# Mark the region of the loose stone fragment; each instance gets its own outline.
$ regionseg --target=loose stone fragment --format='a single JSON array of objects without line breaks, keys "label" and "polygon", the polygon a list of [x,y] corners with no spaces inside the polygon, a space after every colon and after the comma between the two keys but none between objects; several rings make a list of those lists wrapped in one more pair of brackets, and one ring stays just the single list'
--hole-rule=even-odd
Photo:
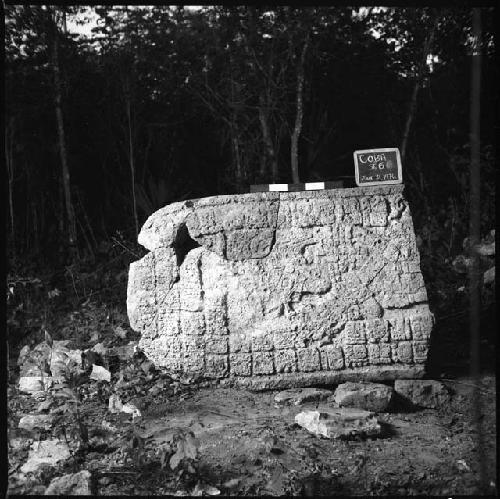
[{"label": "loose stone fragment", "polygon": [[122,406],[121,411],[125,413],[132,414],[133,418],[142,416],[141,415],[141,411],[137,408],[137,406],[131,403],[127,403]]},{"label": "loose stone fragment", "polygon": [[109,397],[108,404],[108,408],[110,412],[115,413],[123,412],[125,413],[132,414],[133,418],[141,416],[141,412],[137,407],[137,406],[130,402],[125,404],[122,403],[118,395],[114,394]]},{"label": "loose stone fragment", "polygon": [[54,421],[54,416],[49,414],[30,414],[22,417],[19,422],[18,427],[26,430],[31,431],[35,429],[43,429],[48,430],[51,428]]},{"label": "loose stone fragment", "polygon": [[53,381],[51,376],[21,376],[19,379],[19,391],[28,393],[34,395],[40,392],[43,392],[47,390],[53,385]]},{"label": "loose stone fragment", "polygon": [[433,321],[420,268],[420,259],[408,205],[403,196],[403,185],[295,192],[269,192],[211,197],[170,204],[149,217],[139,235],[139,242],[151,252],[130,266],[127,296],[127,309],[131,327],[142,335],[138,346],[157,367],[164,367],[172,374],[177,372],[219,380],[224,383],[259,389],[287,388],[363,380],[377,381],[421,377],[424,372]]},{"label": "loose stone fragment", "polygon": [[393,388],[383,384],[361,382],[357,383],[353,382],[346,382],[338,386],[335,392],[334,400],[340,406],[358,408],[376,412],[381,412],[386,410],[390,403],[393,392]]},{"label": "loose stone fragment", "polygon": [[441,382],[434,380],[396,380],[394,386],[395,391],[405,400],[410,402],[414,405],[429,408],[436,408],[449,403],[451,396],[446,386]]},{"label": "loose stone fragment", "polygon": [[289,404],[298,405],[309,402],[314,402],[326,399],[334,393],[330,390],[314,388],[299,388],[297,389],[290,389],[279,392],[275,395],[274,400],[278,405],[282,405]]},{"label": "loose stone fragment", "polygon": [[99,381],[105,381],[110,382],[111,380],[111,374],[108,370],[101,366],[97,365],[94,364],[92,367],[92,371],[90,375],[90,379],[91,379]]},{"label": "loose stone fragment", "polygon": [[121,412],[123,405],[119,396],[115,394],[113,394],[109,397],[108,404],[108,408],[111,413],[116,413]]},{"label": "loose stone fragment", "polygon": [[334,439],[351,439],[357,437],[378,436],[381,432],[381,426],[371,412],[357,409],[342,408],[340,409],[333,409],[309,410],[301,412],[295,416],[295,422],[309,431],[315,434]]},{"label": "loose stone fragment", "polygon": [[27,461],[21,468],[21,472],[25,473],[34,472],[43,464],[53,466],[59,461],[68,459],[70,456],[70,452],[67,444],[56,439],[46,440],[34,442],[31,447]]},{"label": "loose stone fragment", "polygon": [[53,479],[43,495],[91,495],[91,472],[84,470],[77,473],[64,475],[60,477]]}]

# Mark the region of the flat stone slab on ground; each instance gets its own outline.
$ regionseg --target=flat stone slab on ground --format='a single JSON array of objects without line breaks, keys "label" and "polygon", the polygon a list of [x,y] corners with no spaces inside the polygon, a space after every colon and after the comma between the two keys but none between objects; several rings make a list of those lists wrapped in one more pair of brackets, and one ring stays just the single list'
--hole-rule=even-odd
[{"label": "flat stone slab on ground", "polygon": [[308,402],[313,402],[325,399],[334,394],[331,390],[314,388],[296,388],[281,391],[275,395],[274,400],[278,405],[283,405],[288,404],[299,405]]},{"label": "flat stone slab on ground", "polygon": [[346,382],[338,386],[335,392],[334,399],[337,404],[343,407],[350,407],[364,409],[369,411],[382,412],[386,410],[392,400],[393,388],[384,384],[360,382]]},{"label": "flat stone slab on ground", "polygon": [[395,391],[405,400],[410,402],[414,405],[429,408],[436,408],[450,402],[450,393],[444,384],[435,380],[396,380],[394,386]]},{"label": "flat stone slab on ground", "polygon": [[378,436],[381,432],[381,426],[371,412],[357,409],[345,408],[335,409],[325,408],[318,410],[309,410],[303,411],[295,416],[295,422],[312,433],[334,439],[349,439],[357,437]]}]

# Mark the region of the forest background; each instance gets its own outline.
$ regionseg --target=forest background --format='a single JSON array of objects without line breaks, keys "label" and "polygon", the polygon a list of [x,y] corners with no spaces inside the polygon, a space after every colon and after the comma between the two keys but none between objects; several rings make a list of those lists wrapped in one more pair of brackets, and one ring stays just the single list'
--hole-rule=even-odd
[{"label": "forest background", "polygon": [[[128,264],[146,253],[136,242],[137,232],[150,214],[170,202],[212,195],[247,192],[254,183],[343,180],[346,187],[354,186],[353,150],[397,146],[402,152],[404,181],[411,208],[431,304],[438,317],[463,314],[467,303],[465,247],[469,218],[471,58],[478,45],[481,55],[481,139],[480,158],[481,190],[481,236],[490,237],[495,225],[495,131],[498,82],[494,34],[495,9],[482,9],[482,33],[479,45],[472,35],[470,8],[394,8],[205,6],[197,9],[168,6],[63,7],[7,5],[5,9],[5,140],[8,278],[7,287],[9,335],[19,341],[30,331],[41,331],[55,320],[55,310],[70,302],[68,310],[93,301],[124,308]],[[93,25],[82,35],[67,27]],[[494,303],[494,293],[483,297],[486,307]]]}]

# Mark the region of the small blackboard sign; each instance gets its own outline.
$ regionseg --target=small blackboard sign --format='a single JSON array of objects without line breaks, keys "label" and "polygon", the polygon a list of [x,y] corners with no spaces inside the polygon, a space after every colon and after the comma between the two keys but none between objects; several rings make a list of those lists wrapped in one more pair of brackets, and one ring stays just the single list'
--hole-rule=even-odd
[{"label": "small blackboard sign", "polygon": [[399,148],[383,148],[379,149],[360,150],[353,153],[354,157],[355,171],[355,181],[358,186],[390,184],[398,184],[402,183],[402,169]]}]

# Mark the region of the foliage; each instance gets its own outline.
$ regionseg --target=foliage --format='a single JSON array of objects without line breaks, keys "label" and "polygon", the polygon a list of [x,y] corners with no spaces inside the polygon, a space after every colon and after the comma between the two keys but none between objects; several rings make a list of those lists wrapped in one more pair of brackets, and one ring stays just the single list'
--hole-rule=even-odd
[{"label": "foliage", "polygon": [[[460,8],[416,8],[276,7],[221,6],[196,9],[168,6],[103,6],[91,8],[69,7],[59,11],[60,62],[67,147],[80,251],[92,256],[112,232],[133,230],[135,211],[141,224],[150,213],[167,203],[192,197],[243,191],[253,182],[290,181],[290,143],[296,115],[298,57],[307,37],[311,41],[305,57],[304,114],[298,152],[302,180],[334,179],[340,177],[352,183],[352,150],[383,144],[399,145],[426,33],[435,21],[437,28],[431,49],[433,64],[426,67],[404,169],[409,196],[413,200],[417,229],[436,233],[442,225],[438,214],[452,205],[458,207],[451,246],[448,232],[441,241],[453,251],[465,221],[468,174],[468,105],[470,33],[470,11]],[[6,6],[6,125],[9,190],[9,256],[32,260],[37,254],[56,265],[65,260],[65,223],[53,101],[54,84],[51,70],[49,10],[44,6]],[[484,231],[493,226],[492,187],[493,99],[496,77],[492,21],[488,9],[483,9],[483,112],[482,135],[483,151]],[[79,36],[62,30],[62,18],[82,24],[91,13],[98,19],[90,34]],[[131,182],[131,165],[136,179]]]},{"label": "foliage", "polygon": [[194,435],[191,431],[179,428],[168,436],[161,450],[161,465],[162,469],[166,468],[167,464],[172,471],[177,472],[179,477],[185,472],[193,474],[195,471],[194,465],[198,455],[198,443]]}]

